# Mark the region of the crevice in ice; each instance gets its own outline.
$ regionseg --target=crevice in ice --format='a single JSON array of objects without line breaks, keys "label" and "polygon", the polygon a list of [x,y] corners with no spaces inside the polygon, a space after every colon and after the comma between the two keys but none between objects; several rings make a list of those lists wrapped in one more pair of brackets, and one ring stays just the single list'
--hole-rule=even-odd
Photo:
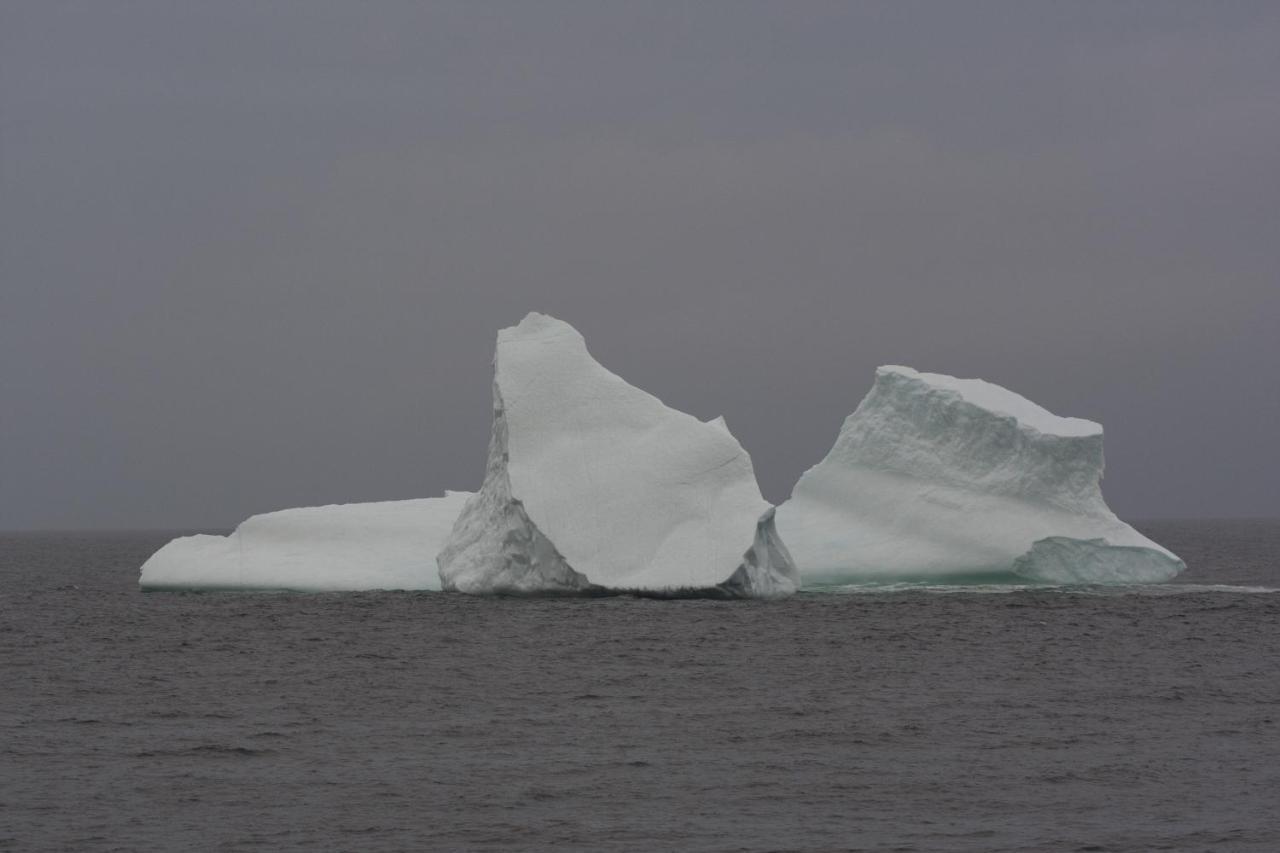
[{"label": "crevice in ice", "polygon": [[731,597],[760,598],[774,598],[790,595],[800,587],[800,576],[791,555],[777,533],[775,525],[775,508],[770,508],[761,518],[757,525],[753,545],[744,553],[742,562],[730,578],[720,585]]}]

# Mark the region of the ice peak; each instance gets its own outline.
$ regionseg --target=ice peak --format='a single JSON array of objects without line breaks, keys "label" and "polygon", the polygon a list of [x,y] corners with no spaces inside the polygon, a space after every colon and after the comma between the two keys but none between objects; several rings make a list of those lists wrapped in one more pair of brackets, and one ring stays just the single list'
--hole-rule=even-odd
[{"label": "ice peak", "polygon": [[581,334],[570,324],[553,316],[537,312],[530,312],[516,325],[499,330],[498,344],[529,340],[541,340],[559,337],[564,337],[572,340],[585,347],[585,342]]},{"label": "ice peak", "polygon": [[799,581],[786,549],[778,541],[769,504],[761,496],[748,455],[720,420],[708,423],[664,405],[657,397],[626,382],[592,358],[581,335],[563,320],[532,312],[517,325],[500,331],[495,359],[494,416],[488,465],[482,489],[463,509],[438,559],[443,588],[467,592],[578,592],[605,589],[671,594],[678,591],[745,597],[783,595],[794,591]]},{"label": "ice peak", "polygon": [[896,377],[922,384],[945,393],[953,393],[965,402],[998,415],[1013,417],[1021,426],[1030,428],[1044,434],[1066,437],[1080,437],[1103,434],[1102,426],[1095,422],[1079,418],[1058,416],[1028,399],[1001,386],[979,379],[957,378],[949,375],[923,372],[902,365],[885,365],[876,369],[877,384],[883,380],[892,381]]}]

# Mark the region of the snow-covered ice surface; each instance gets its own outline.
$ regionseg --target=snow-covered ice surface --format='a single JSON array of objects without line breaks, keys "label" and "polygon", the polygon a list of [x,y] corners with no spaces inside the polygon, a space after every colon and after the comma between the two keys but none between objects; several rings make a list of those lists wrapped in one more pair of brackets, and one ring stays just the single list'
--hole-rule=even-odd
[{"label": "snow-covered ice surface", "polygon": [[581,334],[563,321],[533,312],[518,325],[499,332],[495,357],[494,416],[485,484],[463,509],[438,560],[444,589],[473,593],[587,593],[610,590],[657,594],[707,594],[737,597],[773,597],[793,593],[799,582],[793,565],[774,528],[772,509],[760,493],[749,456],[720,418],[707,423],[669,408],[652,395],[626,383],[590,357]]},{"label": "snow-covered ice surface", "polygon": [[908,367],[887,366],[877,369],[874,387],[845,422],[827,458],[802,475],[789,500],[777,509],[777,526],[808,586],[891,581],[1085,583],[1143,583],[1169,580],[1185,567],[1180,559],[1117,518],[1106,505],[1099,486],[1103,471],[1103,430],[1093,421],[1060,417],[1010,391],[985,381],[918,372]]},{"label": "snow-covered ice surface", "polygon": [[292,591],[439,590],[441,586],[435,558],[470,492],[447,492],[444,497],[289,509],[249,517],[227,536],[197,535],[174,539],[154,554],[142,567],[140,585],[145,590],[288,590]]}]

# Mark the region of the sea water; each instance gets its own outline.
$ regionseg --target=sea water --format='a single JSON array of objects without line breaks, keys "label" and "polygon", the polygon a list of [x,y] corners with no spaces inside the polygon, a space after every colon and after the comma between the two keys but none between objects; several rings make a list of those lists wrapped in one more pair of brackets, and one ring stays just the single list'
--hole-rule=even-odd
[{"label": "sea water", "polygon": [[0,849],[19,850],[833,850],[1280,850],[1280,521],[1178,522],[1139,525],[1188,561],[1189,569],[1176,583],[1140,588],[884,585],[807,592],[785,601],[524,600],[441,594],[141,594],[135,585],[140,562],[177,532],[8,534],[0,539]]}]

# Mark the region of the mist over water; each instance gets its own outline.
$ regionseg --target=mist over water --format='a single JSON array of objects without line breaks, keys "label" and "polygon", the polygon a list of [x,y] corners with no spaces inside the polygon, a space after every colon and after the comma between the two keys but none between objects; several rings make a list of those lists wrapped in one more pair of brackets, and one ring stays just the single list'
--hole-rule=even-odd
[{"label": "mist over water", "polygon": [[1175,583],[1139,589],[882,588],[875,594],[804,593],[786,601],[521,600],[438,594],[140,594],[137,567],[174,533],[13,534],[0,537],[0,727],[0,849],[401,850],[405,849],[760,850],[1274,850],[1280,837],[1280,632],[1280,521],[1177,522],[1138,525],[1187,560],[1190,570]]}]

